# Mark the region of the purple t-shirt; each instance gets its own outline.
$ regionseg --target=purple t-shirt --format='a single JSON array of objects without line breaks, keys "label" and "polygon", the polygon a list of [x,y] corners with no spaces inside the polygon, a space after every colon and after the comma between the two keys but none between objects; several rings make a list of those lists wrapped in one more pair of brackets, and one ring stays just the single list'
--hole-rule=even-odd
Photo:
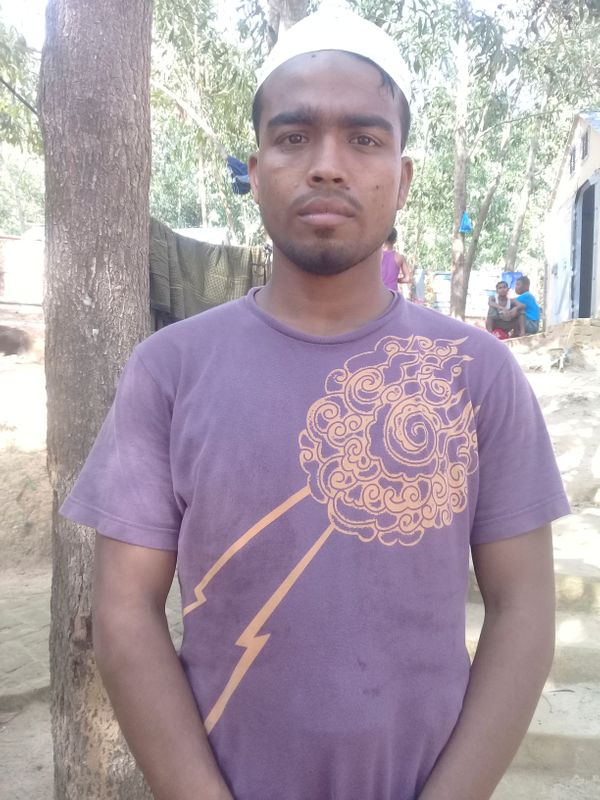
[{"label": "purple t-shirt", "polygon": [[381,276],[383,284],[389,289],[395,292],[398,292],[398,287],[399,267],[396,261],[396,253],[392,250],[387,251],[383,249],[382,253],[381,266]]},{"label": "purple t-shirt", "polygon": [[[219,764],[237,800],[408,800],[417,796],[456,723],[469,677],[469,661],[465,645],[465,609],[469,569],[469,546],[519,535],[569,511],[540,409],[525,378],[508,349],[489,334],[395,297],[382,317],[337,338],[310,336],[290,329],[259,310],[253,291],[246,297],[163,329],[137,347],[123,374],[112,409],[62,513],[111,537],[137,545],[176,550],[184,611],[184,635],[181,657]],[[509,431],[519,430],[520,454],[507,465],[501,457]]]}]

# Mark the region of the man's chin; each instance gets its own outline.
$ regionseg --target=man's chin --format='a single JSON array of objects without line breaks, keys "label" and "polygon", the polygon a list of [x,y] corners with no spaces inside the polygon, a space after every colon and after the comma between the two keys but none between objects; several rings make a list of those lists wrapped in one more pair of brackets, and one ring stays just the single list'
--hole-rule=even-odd
[{"label": "man's chin", "polygon": [[357,249],[343,248],[338,246],[322,247],[300,247],[288,243],[283,247],[278,247],[289,261],[302,270],[310,274],[322,276],[331,276],[339,274],[351,268],[368,256],[357,253]]}]

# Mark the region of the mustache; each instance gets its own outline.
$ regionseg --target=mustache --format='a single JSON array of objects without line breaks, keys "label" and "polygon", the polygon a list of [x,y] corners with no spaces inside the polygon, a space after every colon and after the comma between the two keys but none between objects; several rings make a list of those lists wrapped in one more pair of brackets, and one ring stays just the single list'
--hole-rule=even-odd
[{"label": "mustache", "polygon": [[363,205],[355,198],[347,194],[345,190],[330,190],[326,191],[310,190],[295,199],[291,205],[291,210],[294,212],[301,208],[310,202],[319,201],[326,203],[333,200],[349,206],[356,212],[363,212]]}]

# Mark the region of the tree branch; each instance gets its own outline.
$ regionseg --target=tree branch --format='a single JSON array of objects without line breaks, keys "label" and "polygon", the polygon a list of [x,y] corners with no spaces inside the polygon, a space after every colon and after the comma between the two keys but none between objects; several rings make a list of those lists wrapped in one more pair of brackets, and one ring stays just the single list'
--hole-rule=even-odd
[{"label": "tree branch", "polygon": [[[481,132],[476,143],[486,134],[490,131],[499,126],[507,125],[520,122],[528,119],[540,117],[548,117],[559,113],[559,109],[531,113],[499,121],[489,126]],[[475,145],[474,143],[473,148],[474,150]]]},{"label": "tree branch", "polygon": [[152,80],[152,86],[169,98],[201,129],[217,148],[224,159],[227,155],[226,149],[217,136],[206,119],[205,119],[197,112],[182,98],[170,89],[154,80]]},{"label": "tree branch", "polygon": [[0,83],[12,93],[14,97],[18,100],[31,112],[36,116],[39,116],[38,112],[35,107],[30,104],[19,92],[0,76]]}]

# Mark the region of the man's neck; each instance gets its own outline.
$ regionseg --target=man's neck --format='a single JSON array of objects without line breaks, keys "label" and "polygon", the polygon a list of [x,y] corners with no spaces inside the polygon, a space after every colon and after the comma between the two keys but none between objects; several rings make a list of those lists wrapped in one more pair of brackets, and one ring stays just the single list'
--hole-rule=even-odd
[{"label": "man's neck", "polygon": [[280,321],[301,332],[318,336],[335,336],[353,331],[384,313],[394,297],[382,284],[380,274],[380,255],[378,251],[364,261],[343,272],[330,276],[319,276],[306,272],[290,262],[281,254],[276,251],[274,255],[272,277],[268,284],[256,294],[256,301],[263,310]]}]

